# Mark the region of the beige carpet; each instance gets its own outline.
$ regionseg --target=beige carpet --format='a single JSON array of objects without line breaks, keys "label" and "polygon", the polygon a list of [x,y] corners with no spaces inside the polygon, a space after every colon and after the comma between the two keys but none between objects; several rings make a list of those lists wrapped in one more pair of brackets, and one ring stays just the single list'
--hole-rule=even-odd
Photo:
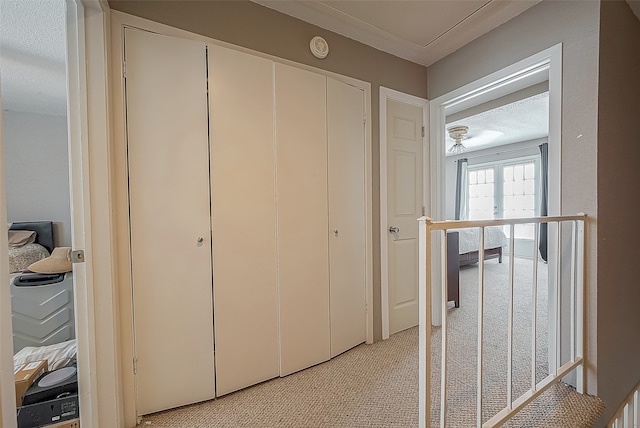
[{"label": "beige carpet", "polygon": [[[272,380],[214,400],[148,416],[143,419],[142,426],[165,427],[416,427],[418,423],[418,329],[413,328],[393,335],[389,340],[368,345],[361,345],[325,363],[286,377]],[[461,307],[449,311],[448,427],[475,427],[476,407],[476,362],[477,266],[469,266],[461,270]],[[485,364],[483,420],[504,407],[506,378],[502,374],[506,365],[506,281],[509,265],[490,261],[486,265],[487,290],[485,296]],[[603,411],[603,405],[600,399],[576,393],[573,388],[561,383],[553,387],[522,411],[508,426],[517,427],[590,427]],[[514,395],[524,392],[530,385],[531,314],[528,309],[531,299],[530,262],[520,260],[516,266],[516,288],[514,330],[519,332],[514,339],[514,388]],[[538,299],[539,304],[536,376],[538,382],[547,375],[546,352],[546,283],[541,281]],[[439,381],[440,329],[434,329],[432,409],[432,426],[438,426],[439,404]]]}]

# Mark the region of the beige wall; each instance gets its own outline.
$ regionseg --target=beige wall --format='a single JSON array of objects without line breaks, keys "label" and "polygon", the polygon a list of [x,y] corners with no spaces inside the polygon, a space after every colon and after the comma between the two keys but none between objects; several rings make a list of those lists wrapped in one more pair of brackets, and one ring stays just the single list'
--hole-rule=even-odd
[{"label": "beige wall", "polygon": [[[355,41],[248,1],[121,1],[109,0],[109,6],[113,9],[254,50],[340,74],[369,82],[372,86],[372,139],[373,199],[372,203],[373,225],[374,329],[374,340],[381,340],[380,265],[379,205],[379,87],[383,86],[423,98],[427,96],[427,72],[425,67],[399,58],[367,46]],[[315,58],[309,50],[309,41],[316,35],[324,36],[330,47],[330,54],[323,60]]]},{"label": "beige wall", "polygon": [[640,23],[625,1],[619,0],[601,2],[598,114],[598,285],[598,393],[609,405],[605,413],[605,422],[640,379],[640,283],[635,265],[638,261],[635,254],[640,233],[638,218],[640,210],[640,176],[637,171],[640,158],[640,148],[638,137],[628,126],[637,124],[640,108]]},{"label": "beige wall", "polygon": [[[596,394],[596,342],[597,296],[597,217],[598,213],[597,194],[597,107],[599,2],[543,1],[510,21],[472,42],[428,68],[428,97],[433,99],[559,43],[563,44],[562,157],[562,196],[561,209],[563,214],[587,213],[590,217],[587,228],[587,241],[586,307],[588,319],[586,333],[586,354],[588,361],[588,392]],[[598,376],[597,385],[608,381]]]}]

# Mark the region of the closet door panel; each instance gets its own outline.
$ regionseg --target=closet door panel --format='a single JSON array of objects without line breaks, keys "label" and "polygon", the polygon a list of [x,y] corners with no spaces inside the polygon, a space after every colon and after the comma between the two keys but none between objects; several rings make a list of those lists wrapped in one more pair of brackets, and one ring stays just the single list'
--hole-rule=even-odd
[{"label": "closet door panel", "polygon": [[365,190],[365,143],[364,110],[364,91],[328,77],[327,102],[328,138],[328,181],[329,209],[330,301],[331,331],[331,358],[361,343],[366,340],[365,275],[365,241],[366,231]]},{"label": "closet door panel", "polygon": [[209,399],[214,397],[214,365],[213,342],[208,145],[205,47],[203,43],[179,39],[136,30],[125,30],[126,67],[127,139],[129,183],[135,349],[137,361],[136,385],[138,414],[145,414]]},{"label": "closet door panel", "polygon": [[326,77],[314,73],[276,63],[275,75],[277,172],[278,265],[281,358],[279,375],[283,376],[327,360],[330,356],[328,245],[326,111]]},{"label": "closet door panel", "polygon": [[210,46],[209,51],[212,216],[214,275],[214,300],[216,356],[216,383],[219,396],[279,375],[278,324],[278,308],[276,284],[276,236],[273,101],[273,64],[269,60],[217,46]]}]

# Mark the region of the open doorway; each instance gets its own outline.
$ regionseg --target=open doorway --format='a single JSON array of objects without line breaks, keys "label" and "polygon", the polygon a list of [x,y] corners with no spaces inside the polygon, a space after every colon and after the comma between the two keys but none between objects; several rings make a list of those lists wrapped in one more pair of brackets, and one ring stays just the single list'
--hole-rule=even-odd
[{"label": "open doorway", "polygon": [[[110,208],[112,204],[109,183],[108,165],[109,161],[108,144],[109,117],[106,110],[108,103],[106,30],[108,19],[108,6],[102,2],[79,0],[67,0],[63,2],[65,18],[66,84],[68,127],[69,179],[71,215],[71,245],[74,250],[86,252],[73,267],[74,302],[76,311],[75,333],[77,342],[79,397],[82,424],[89,426],[118,426],[121,418],[118,391],[119,379],[114,374],[119,350],[115,335],[115,299],[113,285],[113,258],[111,252],[113,233]],[[10,293],[8,286],[0,289],[1,348],[0,361],[1,373],[10,373],[13,364]],[[16,427],[15,409],[16,403],[13,376],[3,376],[0,380],[0,395],[2,426],[9,428]],[[9,281],[7,244],[0,247],[0,272],[5,281]],[[6,218],[4,179],[0,183],[0,215]],[[5,166],[3,149],[0,153],[0,165]],[[98,353],[102,362],[99,366],[96,360]],[[90,194],[101,195],[92,200]],[[103,411],[98,414],[98,403]]]},{"label": "open doorway", "polygon": [[[533,79],[532,85],[512,93],[456,113],[448,114],[446,118],[447,140],[446,161],[446,218],[450,220],[482,220],[506,218],[524,218],[546,215],[546,205],[543,201],[543,187],[547,180],[546,163],[542,161],[544,151],[548,146],[549,124],[549,104],[548,73],[538,73]],[[516,257],[532,258],[533,254],[534,224],[518,225],[515,229],[514,249]],[[505,239],[509,239],[510,227],[502,227]],[[510,247],[504,250],[509,253]]]},{"label": "open doorway", "polygon": [[[560,44],[431,101],[431,129],[432,205],[433,217],[439,220],[462,218],[485,219],[507,217],[528,217],[560,214],[560,155],[562,52]],[[507,139],[500,145],[500,129],[492,130],[485,124],[473,129],[483,119],[506,112],[512,120],[516,110],[531,108],[533,105],[540,111],[536,114],[547,122],[535,132],[511,141]],[[550,260],[548,272],[548,306],[556,305],[556,281],[555,262],[557,255],[557,233],[549,228],[546,260]],[[514,232],[518,244],[506,250],[533,256],[534,249],[524,230]],[[561,333],[558,325],[548,325],[549,366],[554,366],[554,358],[560,358],[556,348],[556,337]],[[547,213],[540,209],[542,196],[538,191],[543,174],[548,179]],[[432,323],[439,326],[443,314],[439,304],[432,307]],[[460,175],[467,181],[461,189],[468,193],[456,201],[456,184]],[[547,172],[543,173],[539,146],[547,143]],[[437,286],[432,297],[434,302],[441,301]],[[435,251],[434,264],[442,266],[439,253]],[[439,282],[443,272],[435,270],[433,280]],[[467,164],[463,173],[459,174],[458,164]],[[459,143],[466,144],[465,150],[456,150]],[[519,196],[515,198],[514,187],[518,187]],[[435,240],[434,249],[442,245]],[[526,111],[517,114],[529,115]],[[513,181],[517,172],[518,181]],[[474,132],[477,144],[473,142]],[[487,142],[483,149],[481,142]],[[515,128],[524,128],[523,124]],[[469,162],[460,162],[464,158]]]},{"label": "open doorway", "polygon": [[[75,278],[71,256],[73,222],[71,202],[69,136],[67,110],[67,45],[66,6],[64,0],[42,2],[32,1],[19,2],[2,0],[0,52],[4,178],[3,189],[6,205],[10,294],[10,301],[11,331],[3,330],[3,355],[6,348],[11,348],[14,368],[17,419],[7,425],[33,426],[34,420],[54,422],[75,419],[79,417],[76,330]],[[7,411],[6,386],[3,378],[3,422],[16,413]],[[3,310],[3,324],[9,319]]]}]

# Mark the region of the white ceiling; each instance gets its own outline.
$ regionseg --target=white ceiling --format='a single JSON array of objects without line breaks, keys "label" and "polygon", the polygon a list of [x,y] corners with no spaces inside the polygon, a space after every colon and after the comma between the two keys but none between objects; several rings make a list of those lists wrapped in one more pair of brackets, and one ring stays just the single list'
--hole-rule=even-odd
[{"label": "white ceiling", "polygon": [[66,116],[65,17],[65,9],[64,0],[0,0],[0,82],[2,94],[2,110],[21,111]]},{"label": "white ceiling", "polygon": [[394,55],[423,65],[428,66],[471,41],[528,9],[541,0],[506,1],[502,0],[401,0],[386,1],[373,0],[252,0],[260,4],[345,36]]}]

